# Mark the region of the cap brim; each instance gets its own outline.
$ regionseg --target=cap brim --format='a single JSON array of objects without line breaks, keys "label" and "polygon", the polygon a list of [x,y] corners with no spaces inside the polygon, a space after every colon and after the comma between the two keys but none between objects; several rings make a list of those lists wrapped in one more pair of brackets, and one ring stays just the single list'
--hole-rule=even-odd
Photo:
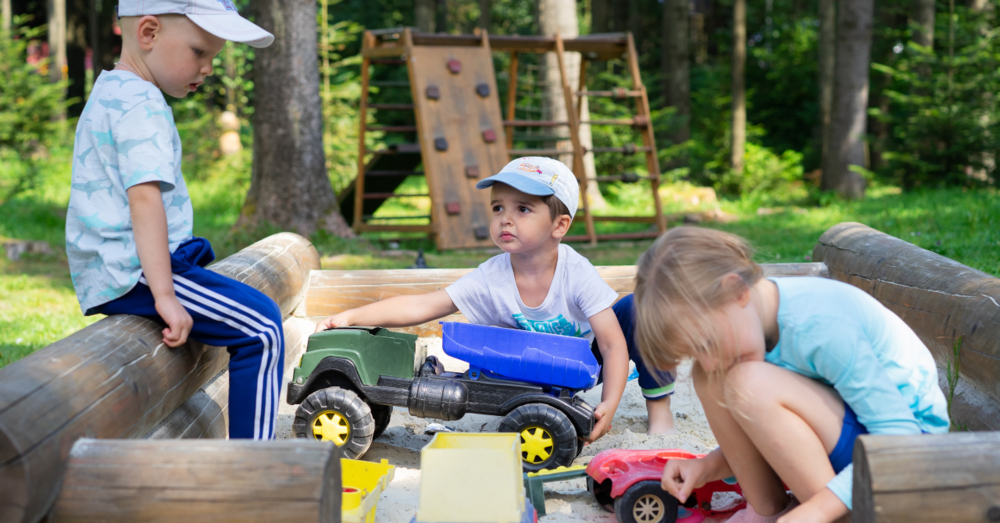
[{"label": "cap brim", "polygon": [[482,189],[489,188],[496,182],[504,183],[518,190],[527,194],[539,196],[545,196],[555,194],[553,188],[545,184],[516,173],[502,172],[480,181],[476,185],[476,189]]},{"label": "cap brim", "polygon": [[216,14],[186,14],[188,18],[197,25],[214,36],[227,40],[240,43],[244,43],[256,48],[268,47],[274,41],[274,36],[236,13],[228,13]]}]

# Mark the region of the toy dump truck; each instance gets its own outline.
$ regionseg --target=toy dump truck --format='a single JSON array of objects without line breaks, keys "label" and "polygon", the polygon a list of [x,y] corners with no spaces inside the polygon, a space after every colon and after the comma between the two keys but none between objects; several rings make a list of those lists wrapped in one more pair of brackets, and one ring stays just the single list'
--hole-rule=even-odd
[{"label": "toy dump truck", "polygon": [[532,471],[571,464],[583,447],[577,438],[589,436],[594,424],[593,408],[575,393],[595,386],[600,369],[585,339],[443,321],[443,348],[447,354],[471,363],[466,373],[446,372],[435,356],[424,358],[416,352],[416,336],[394,332],[378,327],[353,327],[333,329],[311,335],[306,350],[288,385],[287,403],[299,404],[292,430],[297,437],[328,440],[342,446],[346,457],[359,458],[388,426],[393,406],[406,407],[413,416],[457,421],[467,413],[503,416],[499,431],[520,433],[523,468]]}]

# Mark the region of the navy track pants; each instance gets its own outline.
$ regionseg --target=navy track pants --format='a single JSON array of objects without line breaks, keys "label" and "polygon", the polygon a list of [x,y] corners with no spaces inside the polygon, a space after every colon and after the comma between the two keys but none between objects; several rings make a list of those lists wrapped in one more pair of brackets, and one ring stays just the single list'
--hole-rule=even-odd
[{"label": "navy track pants", "polygon": [[[281,310],[273,300],[250,286],[203,268],[215,258],[208,240],[195,237],[179,246],[171,256],[174,286],[177,297],[193,318],[193,326],[189,338],[214,346],[226,347],[230,355],[229,418],[229,438],[265,440],[274,438],[276,417],[282,380],[284,356]],[[88,314],[130,314],[148,317],[160,321],[152,294],[143,277],[137,285],[124,296],[90,310]]]}]

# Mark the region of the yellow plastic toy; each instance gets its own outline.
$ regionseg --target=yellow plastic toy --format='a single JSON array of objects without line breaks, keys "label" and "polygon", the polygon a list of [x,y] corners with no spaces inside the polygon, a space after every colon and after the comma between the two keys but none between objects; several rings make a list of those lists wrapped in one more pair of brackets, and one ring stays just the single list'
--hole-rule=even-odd
[{"label": "yellow plastic toy", "polygon": [[421,479],[420,500],[416,521],[423,523],[515,523],[534,520],[535,509],[526,503],[522,472],[520,435],[515,433],[481,433],[477,434],[439,433],[421,450]]},{"label": "yellow plastic toy", "polygon": [[347,459],[341,459],[342,479],[342,523],[373,523],[375,519],[377,504],[381,494],[387,487],[394,477],[395,467],[391,465],[384,459],[379,463]]}]

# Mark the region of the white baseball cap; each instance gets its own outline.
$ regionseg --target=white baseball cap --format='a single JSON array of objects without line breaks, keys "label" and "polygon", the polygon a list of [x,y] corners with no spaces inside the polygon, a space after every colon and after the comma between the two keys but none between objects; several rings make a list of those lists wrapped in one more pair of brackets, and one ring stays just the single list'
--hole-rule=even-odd
[{"label": "white baseball cap", "polygon": [[273,41],[275,36],[240,16],[231,0],[119,0],[118,17],[170,14],[184,14],[194,23],[214,36],[227,40],[247,44],[256,48],[268,47]]},{"label": "white baseball cap", "polygon": [[569,210],[571,218],[575,215],[579,201],[579,188],[577,179],[569,168],[560,161],[544,157],[522,157],[511,161],[498,173],[477,183],[475,188],[482,189],[490,187],[497,182],[504,183],[524,193],[539,196],[555,195]]}]

